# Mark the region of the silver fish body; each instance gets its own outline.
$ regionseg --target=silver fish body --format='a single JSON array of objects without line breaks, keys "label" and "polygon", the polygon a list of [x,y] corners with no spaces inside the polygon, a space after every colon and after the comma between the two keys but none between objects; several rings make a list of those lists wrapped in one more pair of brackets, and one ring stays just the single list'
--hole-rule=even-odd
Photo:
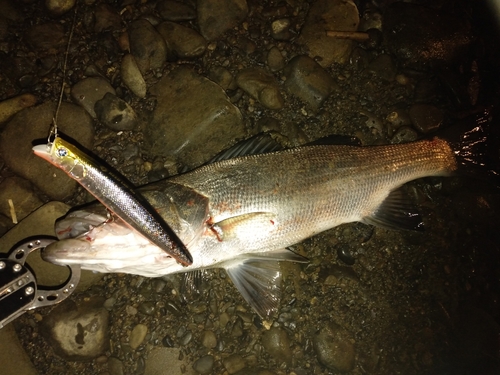
[{"label": "silver fish body", "polygon": [[[318,233],[344,223],[359,221],[391,225],[390,212],[404,208],[396,189],[405,183],[422,177],[451,175],[457,168],[457,160],[451,147],[445,140],[435,139],[400,145],[362,147],[344,146],[307,146],[265,154],[240,157],[203,166],[193,171],[143,187],[141,192],[188,247],[193,257],[193,263],[188,269],[181,266],[159,249],[135,233],[119,220],[105,224],[102,208],[96,205],[89,210],[75,211],[57,224],[58,234],[62,240],[46,248],[42,256],[51,262],[63,264],[79,264],[85,269],[103,272],[124,272],[154,277],[174,273],[214,267],[224,268],[245,298],[261,316],[266,316],[276,309],[276,301],[265,301],[281,275],[272,260],[302,261],[304,259],[285,249]],[[66,246],[64,238],[76,237],[91,244],[82,251],[75,251],[75,246]],[[402,216],[416,226],[421,221]],[[76,221],[84,227],[74,231]]]}]

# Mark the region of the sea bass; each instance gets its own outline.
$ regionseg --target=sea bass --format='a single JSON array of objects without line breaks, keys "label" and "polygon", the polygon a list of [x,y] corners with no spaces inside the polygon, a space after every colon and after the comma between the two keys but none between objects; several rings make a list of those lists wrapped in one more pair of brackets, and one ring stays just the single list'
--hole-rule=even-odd
[{"label": "sea bass", "polygon": [[34,153],[62,170],[79,183],[112,212],[123,220],[155,245],[161,248],[183,265],[192,265],[192,257],[186,247],[164,220],[141,194],[135,191],[132,186],[120,176],[105,168],[103,164],[84,152],[76,146],[68,141],[56,136],[53,142],[33,147]]},{"label": "sea bass", "polygon": [[361,147],[337,145],[313,145],[255,155],[242,156],[209,164],[189,172],[145,186],[139,189],[192,252],[193,264],[187,268],[183,267],[129,228],[119,219],[106,223],[104,209],[98,205],[76,210],[57,223],[56,231],[61,240],[45,248],[42,255],[48,261],[59,264],[80,264],[82,268],[102,272],[123,272],[153,277],[169,274],[218,267],[224,268],[242,295],[258,314],[265,318],[276,311],[279,300],[280,271],[278,261],[304,261],[305,259],[286,248],[309,237],[343,223],[360,221],[377,225],[420,230],[423,221],[398,188],[407,182],[427,176],[448,176],[468,166],[481,168],[483,163],[476,158],[481,156],[486,140],[482,123],[478,120],[473,128],[456,140],[437,138],[405,144]]}]

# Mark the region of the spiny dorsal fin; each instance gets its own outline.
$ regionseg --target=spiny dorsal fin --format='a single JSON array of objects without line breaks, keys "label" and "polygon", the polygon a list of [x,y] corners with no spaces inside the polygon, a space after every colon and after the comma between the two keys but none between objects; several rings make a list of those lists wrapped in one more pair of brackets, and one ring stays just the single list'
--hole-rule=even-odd
[{"label": "spiny dorsal fin", "polygon": [[402,190],[400,188],[392,191],[372,215],[363,219],[364,223],[370,224],[391,229],[401,229],[421,231],[425,229],[421,217],[415,206]]}]

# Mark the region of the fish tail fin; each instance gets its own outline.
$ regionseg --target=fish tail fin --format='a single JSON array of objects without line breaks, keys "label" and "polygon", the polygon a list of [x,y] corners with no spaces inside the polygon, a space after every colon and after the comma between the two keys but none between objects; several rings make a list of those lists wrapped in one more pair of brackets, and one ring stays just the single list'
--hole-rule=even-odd
[{"label": "fish tail fin", "polygon": [[437,136],[447,141],[456,157],[457,163],[457,172],[462,175],[470,176],[475,178],[486,179],[492,182],[498,187],[500,187],[500,125],[497,120],[500,114],[498,110],[490,107],[473,116],[468,116],[453,126],[440,132]]}]

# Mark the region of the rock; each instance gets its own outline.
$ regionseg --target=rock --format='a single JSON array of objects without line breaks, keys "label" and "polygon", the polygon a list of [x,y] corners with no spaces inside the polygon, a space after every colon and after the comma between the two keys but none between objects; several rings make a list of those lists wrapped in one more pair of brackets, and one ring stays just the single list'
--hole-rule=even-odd
[{"label": "rock", "polygon": [[103,123],[107,127],[116,131],[126,131],[134,129],[138,122],[137,115],[131,106],[123,100],[110,93],[106,93],[103,99],[96,102],[95,106],[95,110],[98,120]]},{"label": "rock", "polygon": [[211,373],[213,368],[214,362],[214,357],[211,355],[207,355],[202,357],[195,361],[193,365],[193,368],[197,373],[202,374],[207,374]]},{"label": "rock", "polygon": [[279,87],[274,76],[269,73],[264,69],[255,67],[256,68],[248,68],[240,71],[236,77],[236,82],[239,87],[261,103],[264,107],[271,109],[280,109],[284,106],[284,101],[279,91]]},{"label": "rock", "polygon": [[27,93],[28,94],[23,94],[0,102],[0,124],[5,122],[18,112],[25,108],[30,107],[36,104],[37,99],[34,95]]},{"label": "rock", "polygon": [[140,98],[145,98],[147,89],[146,83],[133,56],[130,54],[128,54],[123,57],[121,68],[121,74],[123,82],[134,94]]},{"label": "rock", "polygon": [[8,202],[10,199],[13,205],[16,219],[19,221],[23,219],[36,209],[43,205],[43,203],[35,194],[29,182],[19,177],[7,177],[0,185],[0,213],[8,217],[12,217],[11,212],[11,208]]},{"label": "rock", "polygon": [[265,349],[270,355],[276,359],[278,363],[285,363],[290,366],[292,362],[292,352],[290,348],[290,340],[288,334],[284,329],[277,327],[273,327],[268,331],[264,332],[262,336],[262,344]]},{"label": "rock", "polygon": [[101,100],[107,93],[115,94],[115,90],[106,79],[99,77],[89,77],[80,81],[72,87],[71,94],[73,100],[81,106],[95,119],[96,115],[94,107],[97,101]]},{"label": "rock", "polygon": [[67,40],[63,26],[57,23],[48,23],[44,24],[33,25],[28,31],[26,37],[27,43],[34,49],[41,52],[46,52],[56,54],[60,49],[65,47],[67,43]]},{"label": "rock", "polygon": [[197,15],[200,31],[204,38],[210,41],[214,40],[221,36],[226,31],[242,22],[246,17],[248,13],[248,8],[246,0],[199,0],[197,3]]},{"label": "rock", "polygon": [[338,325],[332,322],[326,324],[314,335],[313,340],[314,349],[318,358],[319,362],[331,370],[345,372],[352,370],[354,367],[354,362],[356,353],[351,334]]},{"label": "rock", "polygon": [[315,111],[319,109],[323,103],[332,92],[337,89],[337,85],[331,76],[317,63],[312,59],[306,56],[295,56],[287,65],[284,71],[286,78],[285,87],[292,95],[296,96],[305,102]]},{"label": "rock", "polygon": [[244,131],[241,114],[237,108],[231,104],[221,87],[209,80],[195,73],[187,67],[180,67],[164,77],[151,89],[152,94],[157,96],[157,106],[153,114],[153,119],[147,126],[145,130],[145,137],[151,154],[165,156],[176,155],[189,167],[200,165],[228,145],[235,139],[244,137]]},{"label": "rock", "polygon": [[413,125],[417,130],[424,134],[431,132],[438,129],[443,124],[444,120],[444,116],[441,110],[432,105],[428,104],[418,104],[414,104],[410,107],[409,114],[410,118]]},{"label": "rock", "polygon": [[205,39],[193,29],[171,22],[164,22],[158,26],[157,29],[160,34],[164,39],[166,41],[168,61],[174,61],[180,58],[183,59],[190,59],[202,56],[205,52],[207,47],[207,43]]},{"label": "rock", "polygon": [[313,3],[307,16],[298,41],[309,49],[309,56],[317,61],[323,67],[328,67],[334,63],[346,63],[352,49],[353,42],[349,40],[328,37],[325,31],[357,31],[359,23],[359,15],[357,7],[352,0],[320,0]]},{"label": "rock", "polygon": [[40,331],[45,338],[50,344],[57,355],[68,361],[84,361],[96,358],[107,350],[109,346],[108,315],[108,311],[103,308],[101,300],[97,299],[88,301],[84,300],[77,304],[71,300],[65,300],[50,312],[42,322]]},{"label": "rock", "polygon": [[191,7],[185,4],[175,1],[168,0],[164,0],[157,3],[157,9],[162,18],[168,21],[187,21],[196,19],[196,11]]},{"label": "rock", "polygon": [[112,375],[122,375],[124,374],[123,365],[122,361],[115,357],[110,357],[108,360],[108,366],[109,374]]},{"label": "rock", "polygon": [[[34,155],[31,149],[33,140],[46,140],[56,107],[55,103],[46,103],[39,106],[25,109],[17,114],[8,122],[0,135],[0,152],[7,166],[20,176],[30,181],[44,193],[55,200],[64,200],[71,196],[78,183],[72,180],[61,170]],[[61,132],[76,140],[84,147],[91,148],[94,135],[93,124],[89,115],[81,108],[72,104],[62,103],[58,119],[59,128]]]},{"label": "rock", "polygon": [[37,375],[38,373],[31,362],[30,358],[26,353],[17,336],[13,324],[9,324],[1,329],[0,330],[0,362],[2,365],[2,374],[7,375]]},{"label": "rock", "polygon": [[468,50],[474,38],[469,24],[451,14],[439,11],[433,8],[405,2],[396,2],[387,7],[384,16],[383,33],[386,46],[401,62],[408,66],[418,68],[442,65],[448,65],[459,60]]},{"label": "rock", "polygon": [[247,366],[246,365],[245,361],[241,355],[236,354],[232,354],[222,360],[223,365],[229,374],[234,374],[243,369]]},{"label": "rock", "polygon": [[271,36],[276,40],[289,40],[291,39],[293,35],[291,33],[289,29],[291,25],[291,21],[287,18],[282,18],[284,19],[279,19],[272,22],[271,27]]},{"label": "rock", "polygon": [[[70,207],[62,202],[49,202],[24,219],[7,233],[0,238],[0,250],[8,252],[15,245],[29,237],[48,236],[55,237],[54,228],[54,223],[57,219],[66,214]],[[57,266],[42,260],[39,252],[33,252],[27,259],[27,263],[36,275],[39,285],[50,287],[62,285],[69,278],[69,270],[65,267]],[[83,291],[102,278],[102,274],[97,274],[90,271],[82,270],[81,278],[76,290]]]},{"label": "rock", "polygon": [[386,81],[391,82],[395,79],[396,75],[396,67],[390,56],[386,54],[381,54],[374,60],[368,65],[368,70],[372,72],[379,77]]},{"label": "rock", "polygon": [[285,60],[280,50],[276,47],[272,47],[269,51],[267,57],[267,64],[271,71],[275,72],[283,69],[285,65]]},{"label": "rock", "polygon": [[216,83],[221,86],[224,90],[231,89],[235,89],[236,87],[233,76],[229,70],[223,67],[219,66],[211,66],[209,73],[209,78]]},{"label": "rock", "polygon": [[416,131],[410,127],[408,126],[401,126],[395,133],[391,139],[391,143],[394,144],[402,143],[406,143],[414,141],[418,139],[418,135]]},{"label": "rock", "polygon": [[141,73],[144,74],[151,70],[153,70],[161,68],[165,62],[167,57],[167,50],[165,42],[161,35],[156,30],[150,22],[144,19],[139,19],[131,24],[129,28],[130,52],[134,57]]},{"label": "rock", "polygon": [[129,339],[129,343],[130,347],[134,350],[138,348],[143,342],[148,332],[148,327],[143,324],[137,324],[133,329],[130,334]]},{"label": "rock", "polygon": [[206,330],[202,332],[200,340],[202,345],[207,348],[210,349],[215,348],[217,344],[217,338],[214,332],[210,330]]},{"label": "rock", "polygon": [[22,18],[21,17],[18,10],[14,7],[12,2],[8,0],[0,0],[0,10],[1,18],[11,21],[18,21]]},{"label": "rock", "polygon": [[179,348],[175,348],[159,347],[155,346],[149,353],[145,365],[145,370],[144,375],[161,375],[167,373],[170,375],[194,375],[194,371],[190,369],[187,360],[181,360],[179,359],[182,355]]},{"label": "rock", "polygon": [[54,16],[58,16],[62,15],[67,12],[73,8],[76,2],[76,0],[45,0],[45,5],[49,13]]},{"label": "rock", "polygon": [[120,15],[110,6],[106,4],[98,4],[96,7],[94,12],[95,16],[94,30],[97,34],[106,30],[113,31],[120,30],[122,25],[122,21]]}]

